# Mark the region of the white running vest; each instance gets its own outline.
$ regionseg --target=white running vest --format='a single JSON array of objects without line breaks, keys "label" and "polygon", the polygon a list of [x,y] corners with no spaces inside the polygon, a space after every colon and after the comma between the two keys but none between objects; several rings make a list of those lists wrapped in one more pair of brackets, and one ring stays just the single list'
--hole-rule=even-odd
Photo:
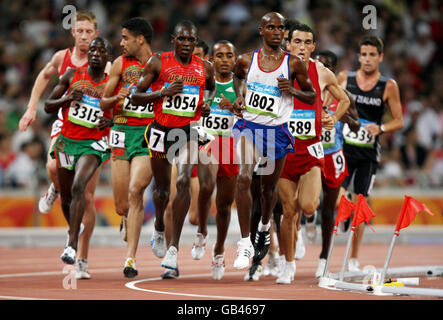
[{"label": "white running vest", "polygon": [[260,50],[254,50],[246,80],[247,89],[245,99],[246,110],[243,113],[243,118],[248,121],[263,125],[272,126],[280,125],[289,121],[293,108],[293,98],[290,94],[282,93],[278,87],[278,82],[277,78],[284,78],[289,79],[289,52],[285,53],[283,60],[279,67],[272,71],[263,71],[259,66],[259,56]]}]

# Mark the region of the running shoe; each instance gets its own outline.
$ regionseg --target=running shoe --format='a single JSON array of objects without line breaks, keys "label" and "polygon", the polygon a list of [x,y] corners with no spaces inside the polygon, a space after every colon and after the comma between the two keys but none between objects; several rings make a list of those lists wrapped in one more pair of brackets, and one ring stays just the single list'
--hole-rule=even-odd
[{"label": "running shoe", "polygon": [[348,271],[353,272],[359,272],[360,270],[360,265],[357,259],[354,258],[350,258],[348,261]]},{"label": "running shoe", "polygon": [[151,244],[152,250],[155,256],[159,258],[161,258],[165,257],[166,251],[166,239],[164,230],[163,232],[158,231],[154,229],[150,244]]},{"label": "running shoe", "polygon": [[244,281],[259,281],[259,279],[262,274],[262,265],[261,261],[257,261],[259,262],[253,262],[252,266],[250,268],[244,278]]},{"label": "running shoe", "polygon": [[326,259],[319,259],[317,269],[315,273],[315,277],[319,278],[322,277],[326,266]]},{"label": "running shoe", "polygon": [[292,260],[294,261],[288,263],[288,262],[285,263],[283,272],[280,275],[277,279],[276,282],[278,284],[291,284],[291,283],[294,279],[296,268],[295,260]]},{"label": "running shoe", "polygon": [[257,262],[261,261],[266,255],[269,250],[270,244],[270,232],[269,230],[267,231],[259,231],[256,233],[254,245],[254,261]]},{"label": "running shoe", "polygon": [[212,257],[211,271],[213,279],[216,280],[221,280],[223,277],[225,270],[225,264],[224,253]]},{"label": "running shoe", "polygon": [[66,264],[74,264],[76,260],[75,258],[76,256],[76,250],[74,249],[70,246],[66,246],[61,256],[60,257],[62,261]]},{"label": "running shoe", "polygon": [[254,253],[254,248],[249,238],[247,239],[242,239],[237,242],[237,256],[234,262],[234,268],[239,269],[243,269],[248,267],[250,259],[253,257]]},{"label": "running shoe", "polygon": [[41,196],[41,197],[39,201],[38,206],[40,213],[45,214],[47,214],[51,209],[59,194],[59,191],[55,190],[54,184],[52,182],[45,194]]},{"label": "running shoe", "polygon": [[205,253],[207,238],[208,240],[208,234],[205,238],[204,235],[200,233],[197,233],[195,238],[191,252],[192,257],[194,260],[198,260],[202,259]]},{"label": "running shoe", "polygon": [[310,243],[314,243],[316,238],[317,233],[316,230],[316,225],[317,211],[315,211],[315,213],[311,216],[306,218],[305,221],[305,226],[306,236],[309,242]]},{"label": "running shoe", "polygon": [[138,274],[136,267],[135,259],[131,258],[127,258],[125,262],[123,273],[124,273],[125,277],[129,278],[133,278],[137,276]]},{"label": "running shoe", "polygon": [[88,263],[86,259],[77,259],[76,264],[76,279],[90,279],[91,277],[88,271]]},{"label": "running shoe", "polygon": [[162,267],[173,270],[177,270],[178,269],[177,264],[177,259],[178,251],[176,247],[172,246],[170,246],[163,259],[161,265]]},{"label": "running shoe", "polygon": [[306,252],[306,248],[304,244],[304,241],[302,233],[302,229],[301,229],[297,231],[297,236],[296,249],[294,257],[296,260],[300,260],[305,256]]},{"label": "running shoe", "polygon": [[278,259],[279,258],[277,252],[269,252],[267,262],[263,271],[263,275],[266,276],[277,276],[278,272],[279,272]]},{"label": "running shoe", "polygon": [[165,271],[161,276],[162,279],[177,279],[179,276],[179,272],[178,268],[174,270],[165,270]]}]

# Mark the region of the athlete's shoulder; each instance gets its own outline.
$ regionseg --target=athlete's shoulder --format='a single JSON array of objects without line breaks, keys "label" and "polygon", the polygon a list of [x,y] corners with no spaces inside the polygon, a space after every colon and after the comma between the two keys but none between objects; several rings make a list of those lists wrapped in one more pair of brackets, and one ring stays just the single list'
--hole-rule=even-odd
[{"label": "athlete's shoulder", "polygon": [[66,54],[70,54],[70,48],[65,48],[67,49],[62,49],[55,52],[51,60],[51,63],[58,67],[61,66],[65,58]]}]

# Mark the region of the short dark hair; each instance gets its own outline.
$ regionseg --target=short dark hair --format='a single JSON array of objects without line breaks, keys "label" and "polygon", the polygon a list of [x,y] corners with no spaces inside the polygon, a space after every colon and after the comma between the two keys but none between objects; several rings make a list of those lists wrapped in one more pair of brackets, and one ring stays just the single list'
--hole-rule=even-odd
[{"label": "short dark hair", "polygon": [[378,37],[370,35],[366,36],[359,42],[359,49],[361,49],[361,46],[366,45],[371,45],[376,47],[379,54],[383,53],[384,47],[383,41]]},{"label": "short dark hair", "polygon": [[317,56],[321,56],[329,58],[331,61],[332,67],[336,68],[338,61],[337,55],[333,52],[329,50],[321,50],[317,55]]},{"label": "short dark hair", "polygon": [[284,24],[285,30],[291,30],[291,28],[297,24],[301,23],[297,20],[290,19],[286,19]]},{"label": "short dark hair", "polygon": [[200,47],[203,48],[204,54],[205,55],[207,55],[209,52],[209,48],[206,42],[200,39],[199,39],[197,43],[196,47]]},{"label": "short dark hair", "polygon": [[174,34],[176,34],[177,30],[177,29],[181,27],[194,29],[197,34],[197,28],[193,22],[189,20],[181,20],[174,28]]},{"label": "short dark hair", "polygon": [[312,28],[306,24],[298,23],[294,25],[293,25],[290,30],[288,36],[288,40],[289,42],[292,40],[293,32],[297,30],[300,31],[305,32],[309,32],[312,34],[313,38],[313,42],[316,42],[316,39],[315,34]]},{"label": "short dark hair", "polygon": [[149,22],[149,21],[144,18],[140,17],[135,17],[128,20],[122,24],[122,28],[128,29],[134,36],[138,36],[141,35],[145,38],[146,42],[150,45],[152,40],[153,34],[153,30],[152,26]]},{"label": "short dark hair", "polygon": [[[233,43],[227,40],[219,40],[215,43],[214,43],[213,47],[214,49],[215,45],[219,44],[223,44],[232,46],[234,50],[235,53],[235,46],[232,44]],[[215,51],[213,50],[212,50],[213,52]]]},{"label": "short dark hair", "polygon": [[94,41],[98,41],[103,43],[107,51],[108,55],[111,55],[112,50],[112,46],[110,42],[106,39],[100,36],[99,36],[95,38],[91,41],[91,45]]}]

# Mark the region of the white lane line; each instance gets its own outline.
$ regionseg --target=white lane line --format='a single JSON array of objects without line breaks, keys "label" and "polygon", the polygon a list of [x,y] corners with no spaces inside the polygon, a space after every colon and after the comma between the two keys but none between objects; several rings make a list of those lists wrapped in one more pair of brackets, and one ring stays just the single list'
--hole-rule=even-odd
[{"label": "white lane line", "polygon": [[[137,284],[144,282],[157,281],[175,281],[173,280],[164,280],[160,277],[153,277],[155,278],[150,278],[138,280],[126,283],[125,286],[129,288],[129,289],[153,293],[169,295],[184,296],[190,297],[219,299],[236,300],[275,300],[267,298],[247,297],[225,296],[208,295],[198,294],[184,293],[163,291],[147,289],[137,287]],[[180,276],[180,279],[187,278],[192,278],[204,276],[211,276],[211,273],[201,273],[199,274],[186,275]],[[229,272],[224,275],[230,274],[233,275],[244,274],[244,272]]]},{"label": "white lane line", "polygon": [[53,299],[41,298],[25,297],[7,296],[0,296],[0,299],[17,300],[61,300],[59,299]]}]

